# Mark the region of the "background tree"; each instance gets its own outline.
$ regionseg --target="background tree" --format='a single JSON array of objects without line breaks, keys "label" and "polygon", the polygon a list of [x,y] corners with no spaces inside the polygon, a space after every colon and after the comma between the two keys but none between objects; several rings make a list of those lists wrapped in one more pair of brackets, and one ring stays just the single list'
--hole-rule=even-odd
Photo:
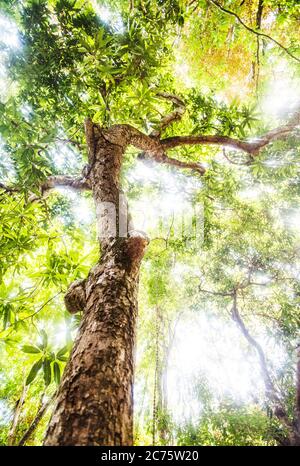
[{"label": "background tree", "polygon": [[[220,209],[233,203],[240,218],[227,225],[227,249],[234,248],[232,233],[240,225],[275,255],[283,240],[275,235],[276,225],[267,211],[260,225],[255,206],[247,208],[237,197],[242,184],[266,183],[269,173],[261,164],[275,158],[287,161],[290,172],[275,173],[274,180],[289,180],[288,185],[274,194],[271,202],[298,198],[292,181],[298,174],[293,162],[297,157],[297,127],[300,121],[297,106],[288,108],[281,122],[265,121],[255,113],[252,91],[267,84],[278,60],[288,60],[291,72],[297,73],[297,5],[272,5],[249,2],[244,6],[233,3],[229,9],[217,2],[111,2],[105,6],[97,2],[60,1],[29,1],[21,5],[10,2],[1,3],[7,27],[18,28],[15,50],[4,40],[3,55],[7,71],[7,87],[2,96],[1,112],[2,116],[3,171],[1,212],[3,236],[1,254],[3,337],[12,364],[15,347],[21,344],[31,366],[27,379],[29,400],[35,400],[31,392],[42,373],[50,398],[54,392],[52,379],[59,385],[55,408],[45,440],[45,444],[94,444],[121,445],[133,443],[132,420],[133,359],[139,268],[148,240],[141,232],[133,229],[129,219],[124,221],[126,201],[120,194],[121,184],[132,204],[147,191],[147,183],[129,179],[138,158],[145,163],[145,174],[153,162],[186,171],[178,176],[183,190],[194,184],[190,201],[193,205],[204,204],[204,246],[214,252],[213,244],[222,227],[216,220]],[[237,94],[232,88],[220,95],[239,67],[239,61],[220,60],[215,51],[225,57],[224,38],[229,33],[234,57],[244,57],[245,67],[253,67],[253,52],[258,58],[256,65],[262,67],[259,43],[264,45],[264,71],[244,88],[243,102],[236,101]],[[164,259],[180,257],[187,261],[200,256],[199,246],[191,247],[189,233],[177,240],[173,225],[155,246],[150,246],[145,266],[155,260],[157,244],[168,251]],[[77,221],[68,195],[49,192],[58,186],[81,192],[87,205],[94,199],[96,216],[84,225]],[[116,233],[122,225],[128,227],[121,238],[109,229],[102,203],[114,204],[116,211]],[[191,89],[178,70],[183,59],[196,61],[194,76],[196,87]],[[222,79],[207,78],[207,67],[199,77],[197,63],[203,63],[205,59]],[[9,378],[3,393],[10,392],[10,403],[18,399],[22,383],[17,376],[14,389],[9,388]],[[60,376],[79,323],[80,327],[61,384]],[[206,28],[200,39],[206,44],[200,47],[197,41],[199,23]],[[24,421],[21,438],[35,421]],[[204,90],[203,82],[214,87],[215,95]],[[96,221],[98,225],[99,246],[94,242]],[[63,294],[67,310],[76,317],[62,311]],[[267,223],[274,227],[270,233],[263,231]],[[58,327],[64,341],[54,338]],[[220,146],[234,150],[220,154]],[[154,238],[159,236],[159,225],[154,227]],[[293,42],[286,43],[287,28]],[[215,24],[220,25],[218,34],[213,33]],[[213,278],[218,284],[223,278],[217,275]],[[148,195],[158,190],[154,184]],[[260,31],[265,24],[271,31]],[[275,46],[267,49],[266,40]],[[248,245],[247,236],[240,243]],[[276,244],[270,249],[271,237]],[[288,320],[294,320],[290,310]]]}]

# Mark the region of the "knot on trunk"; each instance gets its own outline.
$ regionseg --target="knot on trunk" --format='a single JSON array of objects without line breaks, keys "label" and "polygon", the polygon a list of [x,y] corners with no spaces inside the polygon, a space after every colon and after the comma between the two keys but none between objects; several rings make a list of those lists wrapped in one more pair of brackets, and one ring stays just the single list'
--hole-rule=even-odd
[{"label": "knot on trunk", "polygon": [[135,230],[131,230],[128,234],[128,236],[123,243],[123,245],[120,251],[119,258],[125,267],[129,272],[135,272],[139,270],[139,266],[144,254],[146,248],[149,243],[149,238],[142,232]]},{"label": "knot on trunk", "polygon": [[82,280],[77,280],[71,284],[64,298],[65,305],[67,310],[72,314],[79,312],[84,310],[86,303],[86,290],[85,286],[86,282],[86,278]]}]

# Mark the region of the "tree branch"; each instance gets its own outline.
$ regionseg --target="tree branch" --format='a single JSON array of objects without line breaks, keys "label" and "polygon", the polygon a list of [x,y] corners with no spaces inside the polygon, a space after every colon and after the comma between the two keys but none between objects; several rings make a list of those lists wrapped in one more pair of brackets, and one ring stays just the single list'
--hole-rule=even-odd
[{"label": "tree branch", "polygon": [[[90,190],[90,185],[87,179],[83,178],[77,178],[67,175],[54,175],[49,177],[44,181],[43,181],[39,187],[41,191],[42,196],[46,195],[49,191],[58,187],[68,187],[75,190]],[[16,186],[7,186],[0,182],[0,189],[9,194],[22,192],[20,187]],[[38,200],[38,197],[35,193],[30,196],[30,201]]]},{"label": "tree branch", "polygon": [[87,190],[91,189],[88,181],[84,178],[77,178],[67,175],[55,175],[49,177],[42,183],[41,188],[43,194],[48,191],[57,187],[68,187],[72,189],[79,190]]},{"label": "tree branch", "polygon": [[244,162],[237,162],[233,160],[229,157],[228,156],[226,152],[225,148],[223,148],[223,151],[222,151],[225,158],[228,162],[234,165],[242,166],[249,165],[250,165],[252,161],[251,160],[251,159],[248,160]]},{"label": "tree branch", "polygon": [[199,292],[204,293],[213,294],[211,295],[217,296],[228,297],[233,295],[232,291],[228,292],[220,292],[214,291],[203,289],[202,290],[201,285],[199,285],[198,290]]},{"label": "tree branch", "polygon": [[186,108],[185,103],[176,95],[164,92],[158,92],[157,95],[158,96],[171,101],[175,105],[174,111],[163,117],[158,126],[158,129],[153,131],[151,134],[151,136],[159,137],[163,130],[174,122],[180,120],[185,112]]},{"label": "tree branch", "polygon": [[0,190],[2,190],[7,193],[10,194],[15,193],[13,192],[18,192],[19,190],[18,188],[11,186],[6,186],[5,184],[1,183],[0,184]]},{"label": "tree branch", "polygon": [[292,58],[299,62],[300,62],[300,59],[294,55],[284,46],[272,37],[265,33],[259,32],[247,25],[238,15],[238,14],[232,11],[227,9],[220,4],[220,3],[215,0],[210,0],[208,1],[217,7],[217,8],[226,13],[230,15],[235,17],[237,20],[245,29],[259,37],[263,37],[273,42],[274,43],[283,50]]},{"label": "tree branch", "polygon": [[252,143],[232,138],[227,136],[211,135],[193,135],[189,136],[174,136],[166,138],[161,140],[162,147],[166,150],[174,148],[179,146],[190,145],[218,145],[225,146],[241,150],[250,154],[253,154],[257,147],[257,143]]},{"label": "tree branch", "polygon": [[169,165],[177,167],[184,169],[191,169],[195,171],[196,171],[202,175],[204,174],[206,170],[204,166],[201,164],[197,162],[188,162],[180,161],[180,160],[169,157],[165,154],[161,156],[147,156],[147,153],[143,152],[138,155],[138,159],[143,160],[151,159],[158,163]]},{"label": "tree branch", "polygon": [[276,128],[266,133],[253,142],[251,142],[240,140],[226,136],[213,135],[175,136],[163,139],[160,142],[163,148],[166,150],[180,146],[187,145],[208,144],[226,146],[243,151],[252,156],[257,156],[260,150],[271,142],[285,137],[293,131],[296,127],[300,125],[300,109],[297,110],[290,119],[287,124]]},{"label": "tree branch", "polygon": [[204,135],[174,136],[161,139],[153,135],[147,135],[132,126],[128,124],[124,124],[114,125],[107,130],[100,130],[105,139],[114,144],[132,145],[143,152],[137,156],[141,159],[148,159],[153,160],[159,163],[167,164],[183,168],[187,168],[195,170],[202,174],[205,174],[205,167],[199,163],[193,162],[184,162],[171,158],[166,155],[166,151],[173,148],[186,145],[213,145],[226,146],[243,151],[254,157],[258,155],[261,149],[273,141],[285,137],[295,129],[300,123],[300,109],[298,109],[286,124],[266,133],[252,142],[236,139],[228,136],[216,135]]}]

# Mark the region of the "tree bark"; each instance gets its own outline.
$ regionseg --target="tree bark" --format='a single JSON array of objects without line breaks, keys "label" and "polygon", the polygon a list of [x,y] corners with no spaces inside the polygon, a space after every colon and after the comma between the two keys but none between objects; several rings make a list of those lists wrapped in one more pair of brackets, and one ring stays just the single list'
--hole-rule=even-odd
[{"label": "tree bark", "polygon": [[[133,381],[135,334],[139,268],[148,240],[142,233],[131,231],[122,236],[119,232],[124,232],[124,208],[124,202],[119,204],[120,172],[122,160],[125,149],[124,140],[117,134],[111,134],[114,143],[109,142],[109,129],[104,135],[99,127],[87,120],[86,125],[86,133],[89,150],[88,175],[95,203],[99,232],[101,258],[99,262],[90,272],[87,279],[72,285],[65,298],[66,307],[71,312],[84,311],[82,321],[70,359],[67,365],[59,391],[56,406],[46,434],[44,445],[133,445]],[[115,206],[115,229],[107,212],[111,206]]]},{"label": "tree bark", "polygon": [[300,345],[298,345],[297,349],[297,353],[296,374],[296,397],[295,418],[295,422],[294,435],[291,442],[293,446],[300,446]]},{"label": "tree bark", "polygon": [[41,399],[36,415],[26,432],[23,435],[21,439],[18,443],[18,446],[23,446],[28,440],[30,438],[37,428],[40,422],[46,413],[50,405],[53,401],[56,394],[55,394],[45,402],[43,401],[44,397],[44,393],[43,392]]},{"label": "tree bark", "polygon": [[[233,296],[232,319],[236,322],[242,333],[248,342],[256,351],[259,357],[260,367],[264,382],[266,399],[269,400],[273,408],[273,413],[278,420],[284,427],[286,432],[280,435],[278,439],[279,444],[283,446],[300,446],[300,435],[298,423],[299,419],[300,393],[300,357],[297,361],[297,366],[296,411],[296,420],[291,420],[280,396],[272,380],[269,370],[265,354],[261,346],[253,337],[248,330],[239,312],[237,302],[237,292],[236,288],[233,292]],[[300,355],[298,351],[298,358]]]},{"label": "tree bark", "polygon": [[21,412],[23,405],[25,401],[26,395],[28,389],[28,385],[27,387],[24,379],[21,396],[20,397],[17,401],[16,404],[12,422],[8,435],[8,438],[7,443],[9,446],[13,446],[15,442],[16,438],[16,433]]}]

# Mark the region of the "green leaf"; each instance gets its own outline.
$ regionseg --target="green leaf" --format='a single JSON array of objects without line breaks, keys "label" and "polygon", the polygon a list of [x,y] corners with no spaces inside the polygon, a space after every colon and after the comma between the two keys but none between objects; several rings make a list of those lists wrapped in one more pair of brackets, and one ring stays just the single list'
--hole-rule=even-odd
[{"label": "green leaf", "polygon": [[66,362],[68,361],[68,357],[64,356],[60,356],[59,358],[57,355],[57,358],[59,361]]},{"label": "green leaf", "polygon": [[34,380],[42,366],[43,362],[43,358],[42,358],[35,363],[34,363],[30,371],[26,380],[26,385],[27,385],[31,384],[33,380]]},{"label": "green leaf", "polygon": [[50,384],[51,380],[51,371],[50,362],[48,358],[46,358],[43,363],[44,379],[46,387],[47,386]]},{"label": "green leaf", "polygon": [[53,365],[53,369],[54,379],[57,385],[59,385],[61,378],[60,368],[59,364],[55,361]]},{"label": "green leaf", "polygon": [[28,345],[23,345],[21,349],[23,352],[27,353],[36,354],[40,352],[40,349],[34,346]]},{"label": "green leaf", "polygon": [[48,344],[48,338],[46,333],[45,330],[42,329],[40,332],[40,335],[42,339],[42,345],[43,349],[46,349]]},{"label": "green leaf", "polygon": [[69,347],[70,346],[66,345],[58,351],[56,355],[56,358],[59,359],[68,351]]},{"label": "green leaf", "polygon": [[4,306],[3,321],[3,330],[5,330],[12,322],[12,307],[10,304],[6,304],[8,305]]}]

